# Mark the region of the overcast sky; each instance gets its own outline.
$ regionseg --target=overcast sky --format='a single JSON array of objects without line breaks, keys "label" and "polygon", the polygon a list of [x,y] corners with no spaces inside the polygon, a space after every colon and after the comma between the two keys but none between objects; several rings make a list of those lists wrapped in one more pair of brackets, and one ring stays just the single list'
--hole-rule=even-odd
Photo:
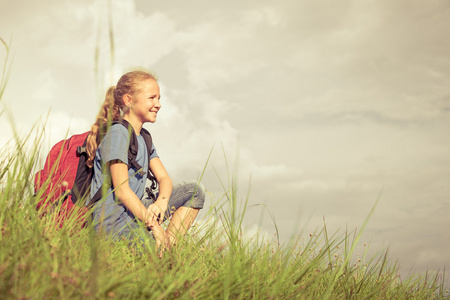
[{"label": "overcast sky", "polygon": [[[0,5],[0,37],[11,43],[12,73],[1,107],[13,116],[16,125],[24,135],[50,112],[46,128],[48,146],[71,134],[87,131],[94,120],[107,87],[117,81],[122,73],[139,65],[159,74],[162,93],[162,109],[155,124],[146,126],[152,133],[159,155],[175,182],[199,176],[214,144],[214,150],[203,181],[210,192],[209,201],[218,200],[223,192],[219,180],[228,181],[226,163],[230,169],[229,174],[238,173],[240,199],[245,199],[251,175],[251,189],[245,225],[250,228],[257,224],[272,235],[276,230],[268,211],[274,216],[283,242],[303,230],[307,234],[326,221],[329,232],[359,229],[376,200],[381,198],[362,238],[375,251],[389,249],[389,258],[397,259],[403,271],[450,268],[449,202],[450,196],[450,1],[373,0],[369,1],[224,1],[220,4],[206,0],[182,1],[111,1],[112,28],[114,36],[114,56],[112,60],[108,36],[108,6],[106,1],[55,0],[33,1],[1,0]],[[11,137],[10,122],[4,113],[0,118],[1,146]],[[2,48],[0,59],[6,54]],[[95,60],[96,46],[99,54]]]}]

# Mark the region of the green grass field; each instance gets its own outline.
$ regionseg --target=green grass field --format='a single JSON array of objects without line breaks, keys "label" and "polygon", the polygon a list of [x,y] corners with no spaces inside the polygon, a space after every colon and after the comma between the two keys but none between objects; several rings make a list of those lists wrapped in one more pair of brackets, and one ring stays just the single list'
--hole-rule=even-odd
[{"label": "green grass field", "polygon": [[[70,219],[60,228],[57,224],[58,209],[42,217],[35,211],[36,203],[43,199],[34,196],[33,178],[39,159],[47,154],[40,151],[44,135],[38,128],[25,136],[17,136],[0,150],[0,298],[7,299],[226,299],[450,299],[442,274],[423,274],[404,279],[399,276],[396,264],[390,262],[387,254],[375,257],[357,256],[355,252],[361,232],[330,234],[325,228],[319,229],[314,233],[282,245],[277,243],[277,237],[271,240],[258,235],[247,237],[242,227],[245,213],[234,183],[224,187],[224,193],[216,198],[210,212],[191,229],[183,241],[160,257],[151,243],[132,247],[125,241],[111,242],[106,237],[96,234],[91,226],[82,229],[77,226],[74,218]],[[5,61],[4,70],[0,87],[0,103],[7,81],[9,69]],[[2,111],[0,117],[4,118],[6,113]]]},{"label": "green grass field", "polygon": [[[395,265],[390,265],[387,255],[371,258],[363,256],[355,260],[354,250],[359,237],[358,233],[331,235],[324,228],[302,239],[283,245],[258,236],[246,237],[241,228],[244,215],[240,210],[234,185],[230,188],[201,222],[194,226],[183,241],[160,258],[151,243],[131,248],[126,241],[112,242],[94,232],[90,226],[80,229],[71,218],[60,229],[55,220],[57,212],[39,218],[35,208],[37,199],[33,195],[32,179],[38,151],[22,151],[2,151],[1,195],[0,204],[1,243],[0,250],[0,294],[2,298],[23,299],[117,298],[142,299],[231,299],[449,299],[448,293],[443,286],[444,278],[438,274],[429,274],[401,280]],[[10,149],[26,149],[25,140],[17,140],[18,146]]]}]

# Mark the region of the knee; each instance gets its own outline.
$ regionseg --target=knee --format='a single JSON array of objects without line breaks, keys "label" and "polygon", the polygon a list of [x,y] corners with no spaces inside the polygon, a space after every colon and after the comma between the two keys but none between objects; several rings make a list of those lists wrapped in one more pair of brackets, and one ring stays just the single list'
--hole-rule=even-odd
[{"label": "knee", "polygon": [[196,193],[196,197],[202,200],[202,204],[205,200],[205,196],[206,194],[204,185],[202,183],[198,183],[198,188]]},{"label": "knee", "polygon": [[192,191],[193,200],[196,201],[193,203],[195,203],[193,207],[198,208],[203,208],[204,203],[206,194],[204,185],[201,183],[194,180],[190,181],[187,181],[186,184],[187,185],[189,190]]}]

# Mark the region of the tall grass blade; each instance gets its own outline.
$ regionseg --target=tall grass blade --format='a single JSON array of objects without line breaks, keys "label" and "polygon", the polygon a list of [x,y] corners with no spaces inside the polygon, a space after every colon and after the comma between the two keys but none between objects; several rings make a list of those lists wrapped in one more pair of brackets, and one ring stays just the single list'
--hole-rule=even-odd
[{"label": "tall grass blade", "polygon": [[9,62],[10,56],[10,48],[6,42],[0,36],[0,41],[3,45],[5,49],[6,53],[5,58],[3,64],[1,81],[0,82],[0,104],[2,100],[4,92],[6,88],[12,69],[12,62]]}]

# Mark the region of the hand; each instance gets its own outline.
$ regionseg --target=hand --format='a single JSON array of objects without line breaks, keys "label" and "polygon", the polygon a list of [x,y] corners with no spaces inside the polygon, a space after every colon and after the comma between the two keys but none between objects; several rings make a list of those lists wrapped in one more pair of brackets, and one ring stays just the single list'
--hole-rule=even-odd
[{"label": "hand", "polygon": [[162,204],[157,201],[156,202],[150,205],[147,209],[145,222],[147,226],[151,228],[154,226],[159,225],[163,222],[164,218],[165,210],[166,212],[167,205],[163,206]]}]

